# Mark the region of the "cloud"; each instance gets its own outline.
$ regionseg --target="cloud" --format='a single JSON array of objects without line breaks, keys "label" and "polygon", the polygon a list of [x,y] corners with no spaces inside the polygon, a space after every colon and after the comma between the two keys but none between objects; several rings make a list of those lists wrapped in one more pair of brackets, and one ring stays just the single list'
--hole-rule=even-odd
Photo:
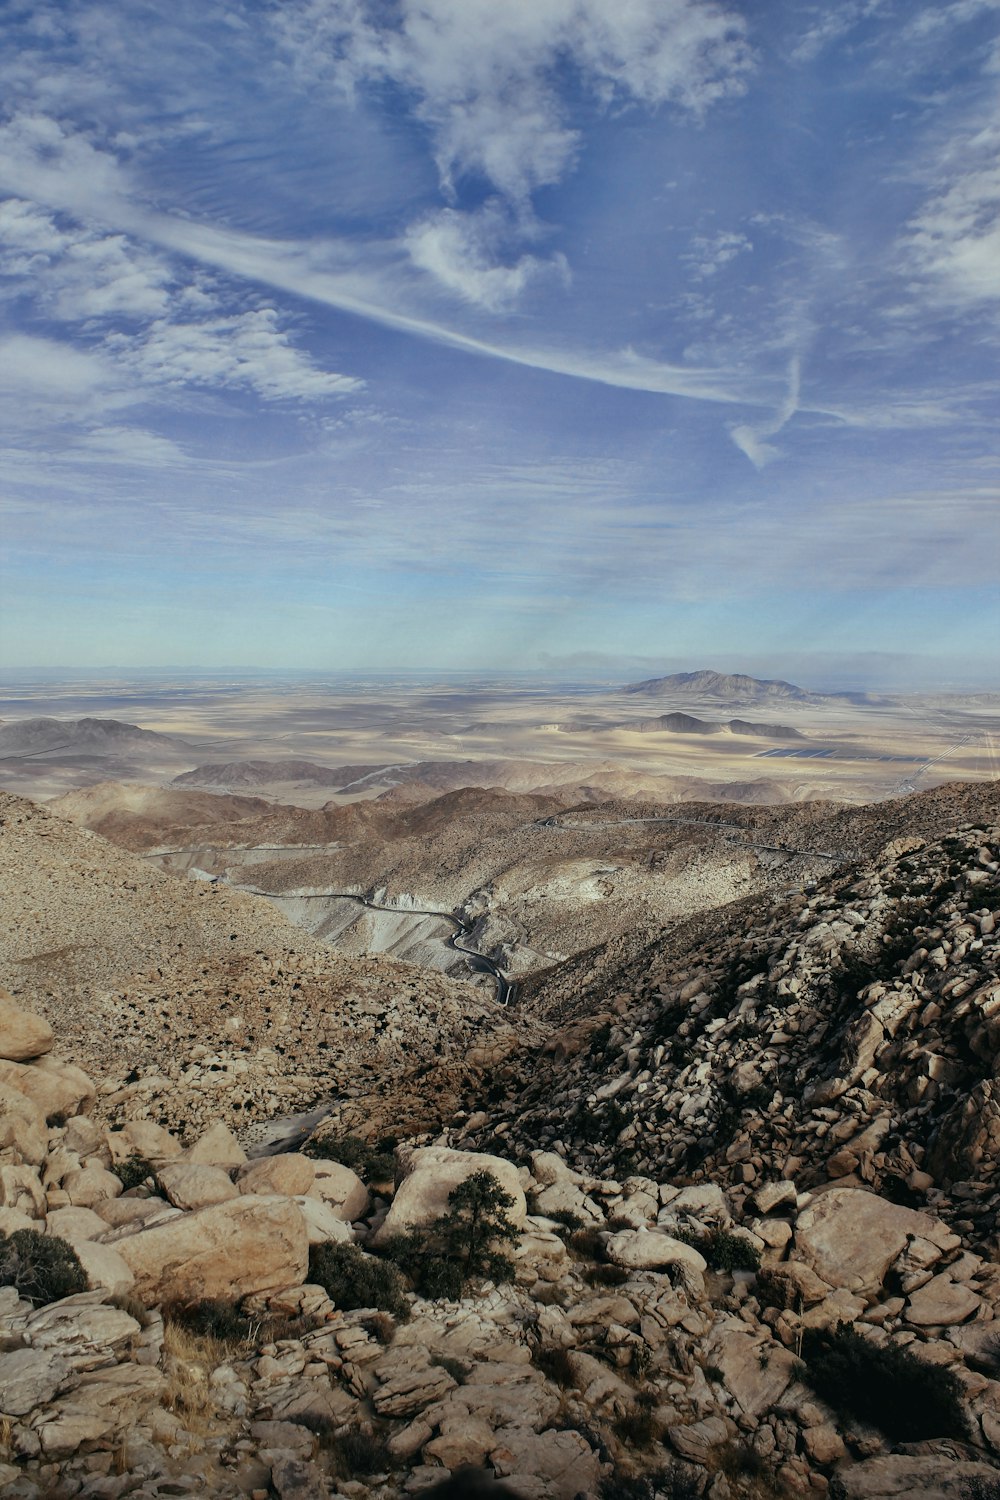
[{"label": "cloud", "polygon": [[761,469],[774,459],[781,456],[781,450],[766,441],[781,431],[799,409],[801,376],[800,359],[794,355],[789,364],[787,393],[785,399],[772,419],[764,423],[734,425],[729,428],[731,438],[738,448],[747,456],[757,469]]},{"label": "cloud", "polygon": [[476,213],[460,213],[448,208],[430,214],[410,227],[404,235],[404,245],[414,265],[430,274],[441,284],[468,302],[491,311],[500,311],[515,302],[530,282],[546,276],[568,279],[568,267],[564,256],[558,254],[548,261],[525,253],[512,264],[497,263],[496,248],[511,233],[502,206],[493,199]]},{"label": "cloud", "polygon": [[488,229],[501,230],[499,218],[473,211],[466,226],[461,223],[460,186],[484,182],[507,203],[529,237],[534,232],[533,193],[563,180],[574,164],[581,139],[569,100],[578,91],[604,109],[614,102],[655,108],[669,104],[698,116],[719,100],[742,90],[752,60],[741,16],[712,0],[526,0],[404,0],[390,12],[374,0],[290,0],[272,15],[282,46],[300,72],[349,94],[366,86],[393,86],[427,133],[450,215],[421,221],[408,232],[416,263],[437,277],[443,287],[487,309],[500,310],[538,273],[538,263],[526,256],[513,266],[500,264],[490,252]]},{"label": "cloud", "polygon": [[112,334],[105,343],[131,371],[150,384],[195,385],[251,389],[266,399],[313,399],[350,394],[364,388],[361,380],[319,369],[308,357],[296,351],[278,325],[278,316],[274,308],[261,308],[236,315],[186,323],[157,320],[141,338]]},{"label": "cloud", "polygon": [[910,268],[927,283],[934,297],[965,311],[1000,298],[1000,121],[957,135],[943,154],[935,191],[911,222],[903,239],[903,255]]},{"label": "cloud", "polygon": [[712,236],[695,236],[692,251],[681,258],[692,268],[693,274],[699,279],[706,279],[715,275],[724,267],[741,255],[753,251],[753,244],[745,234],[733,231],[721,231]]}]

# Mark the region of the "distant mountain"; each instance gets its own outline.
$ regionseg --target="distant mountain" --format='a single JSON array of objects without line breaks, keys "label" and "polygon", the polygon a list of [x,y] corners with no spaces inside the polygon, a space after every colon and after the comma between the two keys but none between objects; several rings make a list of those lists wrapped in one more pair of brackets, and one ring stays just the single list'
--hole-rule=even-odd
[{"label": "distant mountain", "polygon": [[62,720],[50,717],[38,717],[24,720],[10,721],[0,726],[0,756],[7,758],[39,755],[57,751],[67,751],[91,755],[115,755],[139,749],[189,748],[188,743],[181,738],[143,729],[135,725],[111,719],[84,718],[77,720]]},{"label": "distant mountain", "polygon": [[724,674],[707,670],[685,673],[677,673],[628,685],[621,690],[626,693],[665,696],[685,696],[700,699],[714,698],[726,702],[754,703],[777,700],[814,702],[814,695],[790,683],[780,680],[762,680],[743,674]]},{"label": "distant mountain", "polygon": [[807,737],[790,726],[773,723],[757,723],[736,718],[721,722],[704,720],[681,712],[672,712],[653,717],[627,721],[611,726],[616,729],[642,733],[668,733],[698,735],[715,735],[727,732],[736,735],[785,740],[791,739],[803,740]]},{"label": "distant mountain", "polygon": [[343,766],[332,768],[301,760],[288,758],[280,760],[251,760],[223,763],[206,763],[174,778],[172,785],[186,787],[257,787],[275,783],[306,783],[335,790],[342,790],[360,781],[375,777],[377,773],[393,768],[384,763]]}]

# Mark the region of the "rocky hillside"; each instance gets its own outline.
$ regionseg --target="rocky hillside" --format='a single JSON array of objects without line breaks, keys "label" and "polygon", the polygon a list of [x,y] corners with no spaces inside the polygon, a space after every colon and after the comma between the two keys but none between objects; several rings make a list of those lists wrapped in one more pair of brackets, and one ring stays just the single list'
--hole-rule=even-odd
[{"label": "rocky hillside", "polygon": [[[997,926],[1000,921],[1000,821],[995,790],[942,789],[905,803],[896,826],[928,827],[959,800],[967,817],[936,838],[901,832],[876,854],[796,895],[745,902],[680,925],[639,950],[620,941],[529,984],[522,1003],[560,1028],[527,1067],[476,1139],[550,1148],[597,1176],[643,1175],[722,1185],[735,1203],[745,1201],[763,1181],[788,1178],[809,1189],[833,1182],[872,1189],[909,1206],[932,1209],[993,1255],[998,1255],[1000,1123],[1000,985],[997,972]],[[891,815],[881,803],[867,838]]]},{"label": "rocky hillside", "polygon": [[5,891],[4,922],[0,930],[0,983],[50,1019],[74,1054],[101,1082],[100,1110],[106,1118],[148,1117],[182,1131],[214,1117],[239,1125],[307,1108],[330,1095],[360,1095],[374,1077],[432,1066],[444,1052],[509,1047],[516,1033],[489,998],[468,986],[381,958],[346,959],[291,925],[266,902],[208,883],[179,880],[23,799],[0,798],[0,883]]}]

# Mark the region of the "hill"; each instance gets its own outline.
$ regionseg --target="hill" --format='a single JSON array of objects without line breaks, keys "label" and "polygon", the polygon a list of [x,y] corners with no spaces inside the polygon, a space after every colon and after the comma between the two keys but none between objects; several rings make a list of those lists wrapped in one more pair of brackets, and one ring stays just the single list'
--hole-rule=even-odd
[{"label": "hill", "polygon": [[762,680],[743,674],[722,674],[708,669],[693,672],[679,673],[627,685],[621,690],[626,693],[662,696],[688,696],[699,700],[716,699],[725,702],[756,703],[778,700],[789,700],[807,703],[815,701],[814,695],[790,683],[780,680]]},{"label": "hill", "polygon": [[179,737],[161,734],[118,720],[87,717],[76,720],[63,720],[50,717],[38,717],[0,724],[0,754],[5,758],[36,756],[61,751],[90,755],[120,755],[138,750],[189,749],[188,743]]},{"label": "hill", "polygon": [[27,800],[0,793],[0,881],[6,893],[0,940],[0,985],[48,1018],[81,1063],[103,1080],[102,1108],[108,1117],[147,1115],[184,1131],[216,1117],[241,1124],[307,1106],[333,1093],[358,1094],[373,1076],[406,1072],[434,1060],[443,1048],[464,1053],[482,1046],[510,1046],[514,1033],[492,1001],[471,987],[382,958],[347,959],[293,926],[266,902],[222,887],[177,879]]}]

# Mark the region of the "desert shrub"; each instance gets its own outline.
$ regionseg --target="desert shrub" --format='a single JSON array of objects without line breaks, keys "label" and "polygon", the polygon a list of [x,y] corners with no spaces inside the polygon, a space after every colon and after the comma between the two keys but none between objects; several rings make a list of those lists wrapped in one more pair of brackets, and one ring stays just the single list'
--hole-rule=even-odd
[{"label": "desert shrub", "polygon": [[351,1169],[367,1183],[378,1183],[393,1179],[395,1167],[392,1151],[396,1143],[394,1139],[386,1138],[373,1145],[353,1135],[336,1139],[328,1137],[306,1142],[302,1153],[313,1158],[334,1161]]},{"label": "desert shrub", "polygon": [[464,1384],[468,1377],[469,1367],[460,1360],[446,1354],[433,1354],[431,1358],[431,1364],[445,1370],[459,1385]]},{"label": "desert shrub", "polygon": [[646,1448],[659,1441],[662,1436],[663,1429],[649,1406],[636,1403],[616,1418],[614,1424],[614,1431],[619,1440],[631,1447]]},{"label": "desert shrub", "polygon": [[736,1270],[757,1271],[760,1267],[760,1253],[752,1243],[743,1236],[720,1228],[701,1233],[681,1229],[674,1232],[674,1237],[698,1250],[704,1257],[713,1270],[730,1273]]},{"label": "desert shrub", "polygon": [[767,1461],[745,1442],[736,1440],[723,1443],[715,1451],[714,1458],[718,1470],[728,1478],[734,1480],[745,1479],[759,1481],[771,1478],[771,1473]]},{"label": "desert shrub", "polygon": [[346,1479],[358,1475],[371,1475],[391,1469],[392,1461],[384,1440],[378,1434],[357,1430],[339,1435],[332,1446],[335,1465],[341,1477]]},{"label": "desert shrub", "polygon": [[812,1387],[838,1414],[873,1424],[889,1438],[903,1443],[940,1437],[963,1438],[968,1434],[960,1380],[951,1370],[921,1360],[907,1348],[890,1343],[879,1347],[856,1332],[850,1325],[841,1324],[832,1332],[817,1332],[807,1336],[802,1350],[805,1361],[804,1377]]},{"label": "desert shrub", "polygon": [[992,1477],[977,1476],[967,1482],[963,1492],[962,1500],[1000,1500],[1000,1475]]},{"label": "desert shrub", "polygon": [[532,1352],[532,1362],[551,1381],[564,1389],[573,1388],[576,1383],[569,1352],[561,1346],[536,1346]]},{"label": "desert shrub", "polygon": [[583,1273],[584,1278],[591,1286],[617,1287],[622,1285],[628,1280],[629,1272],[624,1268],[618,1265],[601,1263],[586,1268]]},{"label": "desert shrub", "polygon": [[501,1247],[517,1241],[518,1231],[507,1214],[514,1201],[489,1170],[480,1170],[461,1182],[449,1195],[449,1210],[428,1226],[397,1236],[384,1248],[424,1297],[458,1299],[469,1280],[482,1277],[500,1282],[513,1279],[514,1263]]},{"label": "desert shrub", "polygon": [[604,1256],[604,1241],[601,1229],[595,1226],[584,1228],[572,1233],[568,1242],[571,1249],[582,1258],[598,1261],[602,1261]]},{"label": "desert shrub", "polygon": [[327,1242],[311,1248],[309,1263],[309,1281],[323,1287],[337,1306],[346,1311],[361,1308],[371,1308],[386,1312],[403,1321],[410,1315],[402,1281],[395,1266],[367,1255],[352,1244]]},{"label": "desert shrub", "polygon": [[122,1182],[123,1191],[128,1191],[141,1185],[149,1178],[155,1175],[155,1171],[151,1163],[144,1156],[134,1153],[122,1161],[112,1165],[111,1170]]},{"label": "desert shrub", "polygon": [[361,1325],[371,1338],[382,1345],[387,1346],[393,1342],[396,1332],[396,1325],[394,1320],[387,1312],[379,1311],[364,1319]]},{"label": "desert shrub", "polygon": [[233,1344],[245,1342],[259,1327],[259,1320],[254,1322],[241,1312],[237,1303],[220,1299],[203,1299],[190,1303],[167,1303],[163,1308],[164,1319],[181,1327],[200,1338],[216,1340],[221,1343]]},{"label": "desert shrub", "polygon": [[73,1247],[59,1236],[45,1235],[30,1229],[19,1229],[8,1235],[0,1232],[0,1285],[13,1286],[21,1297],[38,1307],[90,1289],[88,1278]]},{"label": "desert shrub", "polygon": [[599,1492],[602,1500],[697,1500],[701,1492],[700,1476],[704,1471],[675,1461],[662,1470],[646,1476],[632,1476],[616,1472],[602,1481]]}]

